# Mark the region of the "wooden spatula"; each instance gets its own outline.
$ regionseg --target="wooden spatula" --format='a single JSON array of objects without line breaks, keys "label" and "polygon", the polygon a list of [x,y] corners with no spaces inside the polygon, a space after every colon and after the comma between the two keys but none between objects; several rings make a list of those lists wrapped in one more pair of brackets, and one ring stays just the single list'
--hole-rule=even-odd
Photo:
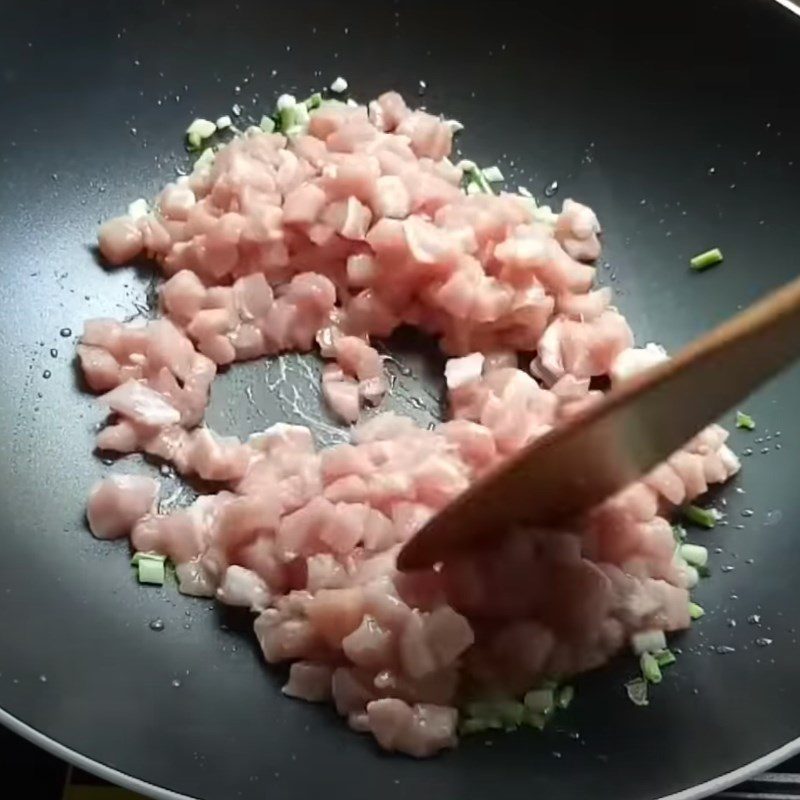
[{"label": "wooden spatula", "polygon": [[398,558],[399,569],[408,570],[429,566],[463,551],[486,544],[512,526],[551,527],[574,518],[647,473],[714,420],[800,356],[800,277],[684,348],[676,357],[628,380],[582,414],[523,449],[480,480],[439,513],[405,545]]}]

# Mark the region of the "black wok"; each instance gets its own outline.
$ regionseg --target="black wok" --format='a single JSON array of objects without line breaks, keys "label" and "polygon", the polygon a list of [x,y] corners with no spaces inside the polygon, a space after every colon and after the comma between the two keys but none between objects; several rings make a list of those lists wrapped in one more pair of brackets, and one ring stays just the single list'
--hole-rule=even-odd
[{"label": "black wok", "polygon": [[[153,796],[217,800],[314,797],[526,800],[531,797],[630,800],[705,796],[800,750],[800,682],[797,677],[800,561],[798,467],[800,373],[793,371],[746,404],[759,430],[731,434],[737,452],[753,449],[738,480],[720,492],[731,523],[703,536],[712,551],[712,576],[697,591],[708,616],[675,643],[684,652],[646,710],[630,705],[620,686],[636,669],[626,658],[579,681],[576,703],[546,732],[469,739],[458,751],[424,763],[380,754],[369,740],[348,732],[332,711],[283,699],[281,671],[264,668],[245,622],[173,591],[136,586],[125,548],[93,541],[83,526],[84,499],[91,482],[111,468],[90,455],[93,430],[103,413],[78,387],[72,363],[75,334],[90,315],[130,316],[147,309],[148,270],[100,270],[90,250],[98,222],[154,191],[186,160],[179,143],[185,126],[195,115],[217,116],[238,103],[256,119],[280,91],[306,92],[343,74],[362,99],[392,86],[413,97],[422,79],[428,87],[421,101],[466,123],[461,148],[480,163],[495,163],[537,194],[557,179],[560,198],[574,195],[598,209],[607,231],[601,281],[612,284],[641,342],[656,340],[673,349],[795,273],[800,202],[800,19],[768,0],[674,0],[670,4],[585,2],[460,4],[372,2],[87,2],[4,2],[0,36],[0,244],[1,440],[0,483],[0,718],[14,730],[73,762]],[[245,433],[296,414],[295,397],[269,391],[263,362],[233,368],[215,383],[209,422],[220,431]],[[390,345],[414,375],[399,374],[396,402],[418,416],[438,414],[440,360],[403,341]],[[726,254],[725,264],[700,276],[686,270],[689,256],[718,244]],[[301,407],[319,416],[313,378],[290,361]]]}]

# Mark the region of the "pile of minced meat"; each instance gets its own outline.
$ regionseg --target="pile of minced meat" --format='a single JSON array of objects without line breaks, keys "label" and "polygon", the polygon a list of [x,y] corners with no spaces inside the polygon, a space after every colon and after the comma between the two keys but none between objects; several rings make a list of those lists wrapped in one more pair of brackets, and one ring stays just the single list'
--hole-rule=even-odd
[{"label": "pile of minced meat", "polygon": [[[98,234],[101,253],[111,266],[146,255],[158,264],[166,279],[159,288],[161,318],[127,325],[110,319],[87,320],[77,352],[87,384],[112,415],[96,439],[101,451],[147,453],[220,487],[173,514],[156,513],[160,483],[151,477],[115,475],[93,487],[88,505],[90,529],[100,538],[130,537],[135,552],[165,556],[174,564],[181,592],[253,609],[255,631],[267,662],[291,662],[287,696],[332,703],[354,730],[371,732],[382,747],[424,757],[456,744],[460,709],[469,699],[508,700],[601,665],[636,638],[686,628],[697,571],[682,558],[666,514],[739,470],[723,429],[712,425],[642,480],[596,508],[578,530],[511,532],[496,550],[404,575],[395,566],[398,549],[433,515],[486,470],[597,400],[596,377],[618,382],[666,357],[660,347],[635,348],[632,332],[606,289],[592,289],[600,226],[590,208],[567,199],[558,215],[524,195],[494,192],[474,164],[450,161],[454,125],[406,103],[390,91],[365,106],[334,101],[299,103],[284,95],[275,121],[233,133],[229,143],[205,150],[191,174],[166,185],[152,204],[105,223]],[[240,442],[202,425],[210,388],[218,369],[236,361],[316,348],[325,362],[321,386],[331,412],[351,427],[351,442],[317,451],[308,428],[279,423]],[[369,343],[404,325],[416,326],[437,340],[447,355],[448,420],[429,430],[379,407],[389,387],[380,355]]]}]

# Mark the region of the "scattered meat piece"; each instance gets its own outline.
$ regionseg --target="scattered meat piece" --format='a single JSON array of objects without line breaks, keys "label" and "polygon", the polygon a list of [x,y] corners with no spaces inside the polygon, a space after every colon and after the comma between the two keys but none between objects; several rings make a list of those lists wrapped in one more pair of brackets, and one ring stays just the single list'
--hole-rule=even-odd
[{"label": "scattered meat piece", "polygon": [[289,679],[281,691],[288,696],[312,702],[323,702],[329,699],[331,695],[332,668],[328,665],[302,661],[297,661],[290,666]]},{"label": "scattered meat piece", "polygon": [[144,426],[155,428],[171,425],[180,421],[180,412],[167,401],[165,397],[137,380],[130,379],[101,397],[101,401],[114,411],[131,420]]},{"label": "scattered meat piece", "polygon": [[159,483],[150,477],[135,475],[113,475],[93,485],[87,505],[87,517],[90,529],[97,538],[114,539],[129,535],[138,520],[152,511],[159,489]]},{"label": "scattered meat piece", "polygon": [[250,570],[237,565],[231,565],[227,569],[215,596],[222,602],[234,606],[243,606],[259,613],[263,611],[270,605],[271,597],[266,584],[257,574]]},{"label": "scattered meat piece", "polygon": [[128,263],[139,254],[144,247],[144,236],[132,217],[124,216],[107,221],[100,229],[98,236],[98,244],[101,253],[108,263],[115,267]]}]

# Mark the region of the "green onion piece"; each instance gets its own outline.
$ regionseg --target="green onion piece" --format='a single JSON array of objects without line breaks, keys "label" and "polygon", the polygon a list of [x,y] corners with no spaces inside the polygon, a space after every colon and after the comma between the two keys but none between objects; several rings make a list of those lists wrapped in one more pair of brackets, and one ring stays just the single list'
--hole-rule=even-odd
[{"label": "green onion piece", "polygon": [[212,165],[214,161],[214,149],[209,147],[204,150],[194,163],[194,169],[197,169]]},{"label": "green onion piece", "polygon": [[202,144],[202,138],[196,133],[188,133],[187,136],[187,142],[189,150],[199,150]]},{"label": "green onion piece", "polygon": [[525,709],[525,714],[523,724],[541,731],[545,729],[548,719],[546,715],[533,712],[529,709]]},{"label": "green onion piece", "polygon": [[662,681],[662,675],[660,667],[656,658],[650,653],[643,653],[640,657],[640,667],[644,678],[650,683],[657,684]]},{"label": "green onion piece", "polygon": [[687,563],[695,567],[699,567],[706,566],[708,559],[708,549],[702,546],[693,544],[684,544],[680,546],[680,554]]},{"label": "green onion piece", "polygon": [[697,255],[690,259],[691,268],[695,270],[700,271],[717,264],[723,261],[723,256],[720,248],[714,248],[703,253]]},{"label": "green onion piece", "polygon": [[567,709],[573,701],[575,694],[574,686],[566,685],[559,690],[556,701],[557,706],[561,709]]},{"label": "green onion piece", "polygon": [[697,620],[705,615],[705,611],[700,605],[690,601],[689,606],[689,612],[691,620]]},{"label": "green onion piece", "polygon": [[275,121],[271,117],[264,115],[261,120],[259,126],[264,133],[272,133],[275,131],[276,125]]},{"label": "green onion piece", "polygon": [[532,712],[536,714],[548,714],[552,712],[555,706],[555,692],[550,688],[532,690],[526,693],[524,697],[524,706]]},{"label": "green onion piece", "polygon": [[640,655],[644,653],[653,653],[666,648],[666,639],[663,630],[657,629],[649,629],[634,633],[630,640],[631,646],[635,654]]},{"label": "green onion piece", "polygon": [[642,678],[637,678],[626,683],[625,687],[627,695],[631,702],[638,706],[649,706],[648,693],[648,686],[647,681]]},{"label": "green onion piece", "polygon": [[463,735],[468,735],[501,728],[502,726],[490,720],[485,720],[477,718],[468,718],[461,721],[459,725],[459,732]]},{"label": "green onion piece", "polygon": [[698,526],[710,529],[714,528],[720,516],[718,510],[711,508],[705,509],[694,505],[690,505],[683,508],[682,512],[684,517],[690,522]]},{"label": "green onion piece", "polygon": [[166,561],[166,556],[161,555],[156,553],[152,553],[137,551],[133,556],[130,562],[132,566],[138,566],[140,560],[147,558],[154,560]]},{"label": "green onion piece", "polygon": [[658,665],[662,668],[676,663],[677,659],[673,652],[670,649],[666,648],[653,654]]},{"label": "green onion piece", "polygon": [[483,171],[472,162],[467,160],[462,160],[459,164],[463,171],[465,184],[465,188],[468,194],[482,193],[491,194],[495,194],[489,182],[485,176]]},{"label": "green onion piece", "polygon": [[502,700],[494,701],[475,701],[467,704],[466,709],[468,718],[481,720],[486,723],[492,723],[493,727],[516,727],[522,723],[524,716],[524,706],[516,701]]},{"label": "green onion piece", "polygon": [[483,177],[490,183],[501,182],[505,180],[502,171],[496,166],[491,166],[482,170]]},{"label": "green onion piece", "polygon": [[737,428],[744,429],[751,431],[755,429],[756,425],[752,416],[741,411],[736,411],[735,423]]},{"label": "green onion piece", "polygon": [[165,564],[163,560],[159,558],[152,558],[142,555],[138,562],[138,578],[139,582],[144,584],[163,585],[165,578]]},{"label": "green onion piece", "polygon": [[322,101],[322,95],[318,92],[311,95],[303,101],[303,103],[309,111],[317,108],[321,105]]},{"label": "green onion piece", "polygon": [[679,543],[683,542],[687,537],[687,531],[683,526],[679,524],[672,525],[673,534],[675,541]]}]

